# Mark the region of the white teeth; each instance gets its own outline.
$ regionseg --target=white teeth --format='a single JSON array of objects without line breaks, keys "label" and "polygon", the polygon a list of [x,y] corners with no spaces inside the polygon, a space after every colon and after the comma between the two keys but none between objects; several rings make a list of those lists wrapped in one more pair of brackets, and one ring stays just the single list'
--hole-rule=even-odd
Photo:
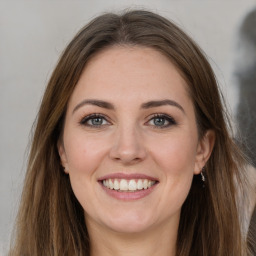
[{"label": "white teeth", "polygon": [[119,184],[118,180],[115,179],[114,182],[114,190],[119,190]]},{"label": "white teeth", "polygon": [[128,181],[124,179],[123,178],[120,182],[120,190],[124,191],[128,190]]},{"label": "white teeth", "polygon": [[120,191],[134,191],[138,190],[147,189],[154,185],[156,182],[151,180],[145,179],[139,179],[137,180],[133,179],[129,180],[123,179],[105,179],[107,180],[103,180],[103,186],[104,186],[110,189]]},{"label": "white teeth", "polygon": [[114,185],[111,179],[109,179],[109,188],[112,189],[114,188]]},{"label": "white teeth", "polygon": [[148,185],[148,180],[144,179],[146,180],[143,180],[143,188],[146,189],[147,189]]},{"label": "white teeth", "polygon": [[136,180],[130,180],[129,183],[129,191],[133,191],[137,189],[137,185],[135,181]]},{"label": "white teeth", "polygon": [[142,190],[143,188],[143,183],[141,179],[139,179],[137,183],[137,188],[138,190]]}]

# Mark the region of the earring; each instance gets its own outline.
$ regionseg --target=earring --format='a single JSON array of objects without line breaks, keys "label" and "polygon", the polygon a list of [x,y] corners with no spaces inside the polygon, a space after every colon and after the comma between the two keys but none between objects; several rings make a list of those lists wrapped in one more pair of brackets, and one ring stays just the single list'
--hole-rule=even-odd
[{"label": "earring", "polygon": [[67,175],[69,173],[68,169],[64,167],[64,171]]},{"label": "earring", "polygon": [[201,174],[201,178],[204,183],[205,181],[205,177],[203,173],[203,169],[200,174]]},{"label": "earring", "polygon": [[204,174],[205,170],[205,167],[203,167],[200,174],[201,174],[201,179],[203,184],[202,187],[205,188],[205,183],[206,179]]}]

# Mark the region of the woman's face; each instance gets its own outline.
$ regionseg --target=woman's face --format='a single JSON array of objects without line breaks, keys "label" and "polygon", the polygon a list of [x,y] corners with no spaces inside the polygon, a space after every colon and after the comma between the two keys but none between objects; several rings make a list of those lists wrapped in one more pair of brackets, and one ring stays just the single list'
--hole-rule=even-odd
[{"label": "woman's face", "polygon": [[122,232],[136,232],[152,230],[162,225],[178,225],[181,207],[189,192],[194,174],[199,174],[209,156],[212,145],[211,132],[207,133],[203,140],[199,141],[193,104],[186,89],[187,85],[173,64],[164,56],[154,49],[141,47],[117,46],[103,51],[91,59],[85,68],[71,97],[68,105],[64,127],[63,139],[59,143],[58,148],[62,163],[70,177],[71,184],[75,195],[85,211],[86,224],[90,227],[100,227]]}]

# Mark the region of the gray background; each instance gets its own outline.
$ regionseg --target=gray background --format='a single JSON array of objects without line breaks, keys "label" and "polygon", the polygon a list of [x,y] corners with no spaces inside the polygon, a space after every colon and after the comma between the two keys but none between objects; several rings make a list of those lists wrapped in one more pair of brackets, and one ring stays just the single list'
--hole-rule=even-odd
[{"label": "gray background", "polygon": [[61,52],[77,31],[91,19],[104,11],[117,11],[127,7],[131,8],[142,7],[159,13],[175,21],[196,40],[209,57],[233,114],[237,106],[238,92],[233,73],[236,56],[236,34],[242,19],[256,4],[255,0],[217,0],[213,1],[205,0],[146,0],[116,1],[112,0],[98,1],[28,1],[0,1],[0,164],[0,255],[4,255],[8,248],[8,244],[19,201],[21,188],[26,166],[30,130],[36,115],[43,92],[55,64]]}]

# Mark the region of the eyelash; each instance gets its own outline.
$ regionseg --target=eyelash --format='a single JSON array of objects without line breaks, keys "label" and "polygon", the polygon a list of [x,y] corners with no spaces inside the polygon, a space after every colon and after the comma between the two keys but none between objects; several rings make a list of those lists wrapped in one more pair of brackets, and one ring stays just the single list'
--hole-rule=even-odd
[{"label": "eyelash", "polygon": [[177,123],[174,118],[166,114],[154,114],[153,117],[151,117],[147,123],[149,123],[151,121],[158,119],[163,119],[163,120],[168,122],[169,123],[162,126],[153,125],[153,128],[157,129],[161,129],[168,128],[173,125],[176,125]]},{"label": "eyelash", "polygon": [[[82,119],[79,123],[84,126],[86,126],[92,128],[101,128],[101,127],[109,125],[110,123],[106,117],[104,115],[94,113],[96,114],[91,114],[82,118]],[[149,126],[150,126],[150,122],[155,120],[158,119],[163,119],[165,123],[167,120],[168,124],[164,124],[163,126],[151,125],[154,129],[162,129],[167,128],[173,125],[175,125],[177,124],[175,120],[171,116],[164,114],[155,114],[145,123]],[[88,122],[96,119],[101,119],[103,123],[104,121],[108,123],[106,124],[101,124],[97,125],[89,124]]]},{"label": "eyelash", "polygon": [[110,123],[107,118],[103,115],[102,114],[98,114],[94,113],[96,114],[91,114],[87,116],[84,117],[80,122],[80,124],[88,127],[95,128],[100,128],[100,127],[108,125],[109,124],[100,124],[98,125],[88,124],[89,121],[96,119],[103,119],[101,120],[108,122],[106,123]]}]

